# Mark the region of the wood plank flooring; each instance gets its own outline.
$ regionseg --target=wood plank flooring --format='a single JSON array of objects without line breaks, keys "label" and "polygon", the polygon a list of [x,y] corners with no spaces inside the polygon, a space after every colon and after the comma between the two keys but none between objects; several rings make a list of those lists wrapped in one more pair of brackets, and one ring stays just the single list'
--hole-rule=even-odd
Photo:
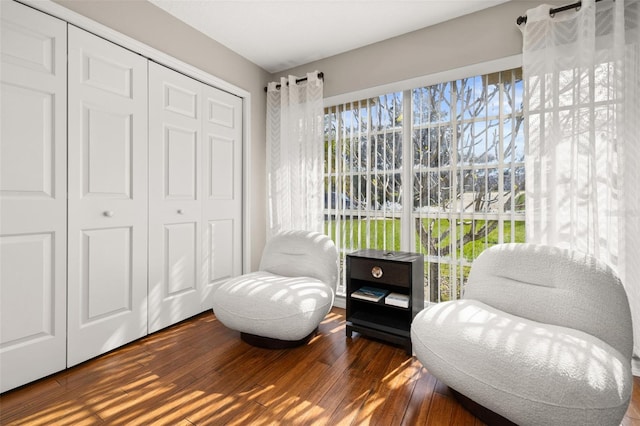
[{"label": "wood plank flooring", "polygon": [[[129,425],[267,425],[274,424],[297,425],[310,424],[333,425],[479,425],[483,424],[458,404],[446,386],[426,371],[414,357],[408,357],[403,349],[358,336],[350,340],[345,337],[344,309],[334,308],[321,325],[317,336],[307,346],[284,350],[267,350],[253,347],[239,340],[239,334],[224,327],[212,313],[205,313],[63,372],[0,395],[0,425],[86,425],[90,424]],[[640,426],[640,378],[635,377],[633,402],[623,422],[624,426]]]}]

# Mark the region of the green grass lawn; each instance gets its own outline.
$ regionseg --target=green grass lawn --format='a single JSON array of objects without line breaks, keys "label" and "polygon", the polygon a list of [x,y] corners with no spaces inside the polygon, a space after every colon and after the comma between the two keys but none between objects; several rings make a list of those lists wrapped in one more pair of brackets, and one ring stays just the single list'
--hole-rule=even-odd
[{"label": "green grass lawn", "polygon": [[338,228],[338,223],[334,221],[330,222],[325,221],[325,233],[331,237],[342,249],[355,249],[365,248],[400,251],[400,231],[401,227],[399,219],[385,219],[359,220],[355,219],[341,221]]},{"label": "green grass lawn", "polygon": [[[341,221],[338,229],[338,223],[334,221],[325,222],[325,232],[344,249],[349,248],[355,249],[362,248],[368,248],[384,250],[400,250],[400,233],[401,227],[399,219],[391,219],[359,220],[355,219]],[[447,235],[443,235],[450,228],[450,222],[447,218],[434,221],[432,228],[433,232],[438,239],[437,247],[446,247],[450,244],[452,235],[457,241],[473,227],[470,221],[454,227],[454,232]],[[491,232],[483,234],[480,238],[466,243],[463,248],[463,255],[465,259],[471,261],[477,257],[483,250],[500,242],[499,235],[499,230],[496,226]],[[512,221],[504,221],[503,226],[503,242],[525,242],[525,221],[515,221],[512,228]],[[426,253],[426,249],[422,247],[416,233],[414,244],[414,251]],[[486,224],[484,220],[475,220],[476,232]],[[430,219],[422,219],[425,228],[429,229]],[[458,249],[457,257],[461,256]]]}]

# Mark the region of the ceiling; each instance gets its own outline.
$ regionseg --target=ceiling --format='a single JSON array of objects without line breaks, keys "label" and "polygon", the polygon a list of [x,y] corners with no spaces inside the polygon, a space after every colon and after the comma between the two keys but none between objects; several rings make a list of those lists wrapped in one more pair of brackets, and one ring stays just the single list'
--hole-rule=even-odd
[{"label": "ceiling", "polygon": [[502,3],[509,0],[278,0],[148,0],[172,15],[268,71],[275,73],[416,30]]}]

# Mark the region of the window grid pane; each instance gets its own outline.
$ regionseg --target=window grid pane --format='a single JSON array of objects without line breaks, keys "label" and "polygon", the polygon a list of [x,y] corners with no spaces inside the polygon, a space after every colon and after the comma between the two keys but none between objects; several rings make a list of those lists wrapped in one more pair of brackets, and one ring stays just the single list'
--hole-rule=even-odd
[{"label": "window grid pane", "polygon": [[[325,118],[325,209],[326,231],[335,241],[341,254],[342,264],[347,253],[363,248],[418,251],[425,254],[425,300],[433,302],[456,299],[462,294],[472,261],[488,246],[506,242],[524,242],[524,149],[521,68],[390,94],[327,108]],[[410,99],[411,111],[403,111],[403,97]],[[400,241],[405,228],[414,241]],[[409,120],[411,132],[403,133],[403,120]],[[404,153],[412,158],[404,158],[402,148],[407,145],[413,147]],[[403,204],[413,210],[403,215]],[[345,292],[342,283],[337,292]],[[412,171],[402,174],[412,164]]]}]

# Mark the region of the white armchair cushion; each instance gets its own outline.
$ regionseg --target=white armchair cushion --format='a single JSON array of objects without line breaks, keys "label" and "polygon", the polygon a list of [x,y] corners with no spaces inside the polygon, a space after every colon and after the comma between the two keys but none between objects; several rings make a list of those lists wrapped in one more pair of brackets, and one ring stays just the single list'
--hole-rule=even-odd
[{"label": "white armchair cushion", "polygon": [[628,358],[602,340],[578,330],[536,322],[501,311],[476,300],[464,299],[434,305],[420,312],[412,324],[411,336],[415,353],[427,370],[452,388],[485,407],[520,425],[609,425],[612,419],[621,419],[625,414],[631,394],[630,365]]},{"label": "white armchair cushion", "polygon": [[609,267],[588,255],[543,245],[523,244],[503,244],[486,249],[473,263],[462,300],[441,303],[425,309],[414,318],[411,328],[412,343],[416,355],[425,368],[449,386],[476,403],[520,425],[618,425],[624,416],[630,400],[632,387],[631,359],[632,345],[631,315],[625,291],[619,279]]},{"label": "white armchair cushion", "polygon": [[633,347],[631,313],[625,290],[617,275],[605,264],[585,254],[549,246],[530,244],[502,244],[485,251],[474,261],[463,298],[478,300],[503,311],[536,321],[581,330],[605,341],[631,359]]},{"label": "white armchair cushion", "polygon": [[335,291],[338,279],[337,256],[335,245],[328,236],[316,232],[298,231],[286,231],[274,237],[268,241],[262,256],[259,270],[271,272],[276,275],[289,276],[304,276],[313,277],[328,284]]},{"label": "white armchair cushion", "polygon": [[307,277],[284,277],[264,271],[259,271],[235,278],[221,285],[217,291],[214,311],[217,318],[229,328],[245,333],[282,340],[299,340],[310,334],[322,320],[330,310],[333,303],[334,294],[330,286],[315,278]]},{"label": "white armchair cushion", "polygon": [[[214,293],[213,310],[217,318],[228,327],[240,332],[243,339],[253,344],[267,344],[263,338],[295,344],[301,344],[309,339],[320,323],[329,312],[333,304],[338,275],[338,254],[334,243],[328,236],[315,232],[296,230],[279,233],[268,241],[262,256],[259,271],[236,277],[220,285]],[[259,337],[259,343],[252,337]]]}]

